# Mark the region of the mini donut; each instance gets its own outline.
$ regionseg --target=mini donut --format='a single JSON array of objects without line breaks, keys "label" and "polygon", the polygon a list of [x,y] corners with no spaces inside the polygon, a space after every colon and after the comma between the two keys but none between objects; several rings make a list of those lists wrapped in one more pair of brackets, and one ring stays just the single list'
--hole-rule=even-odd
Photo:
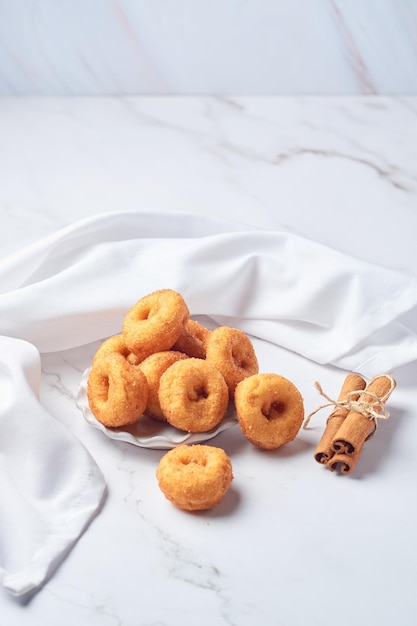
[{"label": "mini donut", "polygon": [[107,354],[114,353],[118,353],[122,355],[129,362],[133,365],[138,365],[140,361],[137,356],[130,351],[127,347],[124,341],[122,333],[111,337],[105,340],[98,348],[93,358],[93,362],[97,359]]},{"label": "mini donut", "polygon": [[148,383],[148,387],[149,391],[147,404],[144,413],[150,417],[162,421],[167,421],[161,409],[158,397],[158,392],[161,375],[165,372],[168,367],[178,360],[189,358],[183,352],[173,351],[165,351],[154,353],[142,361],[139,367],[145,375]]},{"label": "mini donut", "polygon": [[215,329],[211,332],[206,345],[206,360],[214,366],[223,376],[228,386],[230,398],[233,398],[235,387],[240,381],[249,376],[258,373],[259,369],[257,357],[252,343],[247,335],[239,329],[223,326]]},{"label": "mini donut", "polygon": [[208,445],[196,444],[194,445],[181,445],[172,449],[161,458],[156,471],[156,475],[159,486],[164,496],[178,508],[188,511],[195,511],[211,509],[219,505],[231,485],[233,478],[232,465],[229,457],[223,449]]},{"label": "mini donut", "polygon": [[189,316],[189,310],[184,300],[180,294],[170,289],[161,289],[145,296],[129,309],[122,323],[122,333],[126,347],[141,360],[153,353],[161,351],[170,350],[181,334],[185,323]]},{"label": "mini donut", "polygon": [[296,386],[290,381],[276,373],[263,373],[248,377],[240,382],[236,387],[234,400],[239,424],[245,437],[254,444],[264,449],[275,449],[293,440],[301,427],[304,417],[304,408],[302,396]]},{"label": "mini donut", "polygon": [[161,409],[166,419],[172,426],[185,431],[197,433],[210,431],[220,423],[226,412],[229,400],[227,385],[221,374],[212,365],[201,359],[191,357],[184,360],[180,360],[172,364],[161,376],[158,393]]},{"label": "mini donut", "polygon": [[116,428],[136,423],[143,413],[147,403],[148,395],[148,387],[145,375],[139,368],[131,364],[120,354],[116,352],[104,355],[93,363],[88,377],[87,386],[88,403],[93,414],[99,422],[110,428]]},{"label": "mini donut", "polygon": [[172,349],[183,352],[189,356],[204,359],[206,356],[206,343],[211,331],[195,320],[189,319],[185,324],[182,332]]}]

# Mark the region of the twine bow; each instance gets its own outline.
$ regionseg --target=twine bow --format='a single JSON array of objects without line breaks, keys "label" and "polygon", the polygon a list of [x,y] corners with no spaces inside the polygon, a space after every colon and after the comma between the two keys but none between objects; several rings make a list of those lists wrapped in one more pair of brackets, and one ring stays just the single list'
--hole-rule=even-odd
[{"label": "twine bow", "polygon": [[[306,429],[312,417],[321,410],[330,406],[350,411],[354,411],[369,419],[374,421],[374,430],[368,435],[367,440],[375,434],[378,423],[378,419],[388,419],[390,415],[385,405],[386,400],[388,399],[396,385],[395,380],[390,376],[384,375],[390,384],[386,392],[381,396],[376,395],[374,392],[366,390],[353,390],[348,393],[346,399],[342,401],[334,400],[325,393],[319,383],[315,381],[315,385],[321,396],[325,398],[328,402],[320,406],[308,415],[303,424],[303,428]],[[382,376],[376,376],[368,383],[367,387],[369,387],[373,381]]]}]

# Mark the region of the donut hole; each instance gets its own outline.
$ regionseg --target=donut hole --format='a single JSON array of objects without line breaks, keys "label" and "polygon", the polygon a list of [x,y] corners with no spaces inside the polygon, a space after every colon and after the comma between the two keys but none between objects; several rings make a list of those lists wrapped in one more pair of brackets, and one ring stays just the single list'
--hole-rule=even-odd
[{"label": "donut hole", "polygon": [[125,346],[121,346],[117,352],[126,359],[129,359],[131,353],[129,349]]},{"label": "donut hole", "polygon": [[141,321],[147,321],[151,316],[152,318],[152,307],[148,306],[149,307],[144,307],[140,310],[138,312],[138,320]]},{"label": "donut hole", "polygon": [[193,402],[198,402],[201,400],[207,399],[209,396],[209,394],[204,384],[203,384],[196,386],[189,390],[188,397],[189,400]]},{"label": "donut hole", "polygon": [[234,362],[237,367],[245,370],[248,366],[248,361],[239,349],[240,348],[236,346],[232,348],[232,350],[231,355]]},{"label": "donut hole", "polygon": [[99,398],[102,403],[106,403],[109,397],[110,383],[109,375],[105,374],[101,376],[100,385],[100,396]]},{"label": "donut hole", "polygon": [[207,464],[207,462],[205,458],[197,460],[191,458],[187,458],[182,460],[181,463],[186,466],[189,465],[195,465],[201,467],[205,467]]},{"label": "donut hole", "polygon": [[268,420],[273,420],[278,418],[284,413],[285,409],[285,404],[280,401],[274,401],[276,402],[269,403],[264,405],[261,410],[263,416]]},{"label": "donut hole", "polygon": [[190,465],[194,465],[202,467],[205,467],[207,464],[207,458],[204,456],[200,455],[196,457],[190,454],[190,455],[183,456],[180,460],[181,465],[186,466]]}]

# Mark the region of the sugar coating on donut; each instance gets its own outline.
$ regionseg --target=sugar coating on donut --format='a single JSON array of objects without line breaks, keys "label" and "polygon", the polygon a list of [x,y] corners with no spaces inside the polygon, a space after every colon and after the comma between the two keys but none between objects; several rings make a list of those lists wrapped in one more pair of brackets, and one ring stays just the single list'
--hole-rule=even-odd
[{"label": "sugar coating on donut", "polygon": [[174,345],[172,349],[183,352],[189,356],[204,359],[206,356],[206,344],[211,332],[208,328],[205,327],[195,320],[189,319],[184,325],[182,333]]},{"label": "sugar coating on donut", "polygon": [[112,336],[102,342],[98,348],[93,358],[93,362],[99,358],[107,354],[116,353],[120,354],[129,362],[133,365],[139,364],[140,360],[137,356],[128,349],[126,345],[122,334],[119,334]]},{"label": "sugar coating on donut", "polygon": [[163,413],[167,421],[173,426],[179,429],[190,432],[207,432],[218,426],[225,414],[229,403],[229,397],[227,385],[220,372],[206,361],[198,358],[191,357],[184,360],[180,360],[172,364],[161,376],[159,385],[158,398]]},{"label": "sugar coating on donut", "polygon": [[238,421],[243,433],[250,442],[264,449],[275,449],[293,440],[299,431],[304,418],[304,408],[303,399],[297,387],[290,381],[284,377],[274,373],[261,373],[242,380],[235,389],[235,404]]},{"label": "sugar coating on donut", "polygon": [[225,380],[229,390],[229,397],[233,398],[236,386],[240,381],[249,376],[258,373],[259,367],[257,358],[254,347],[250,339],[242,330],[227,326],[223,326],[215,329],[211,332],[206,345],[206,360],[214,366],[221,373]]},{"label": "sugar coating on donut", "polygon": [[189,310],[182,296],[176,291],[169,289],[161,289],[146,295],[130,308],[125,317],[122,324],[122,333],[126,347],[141,360],[154,353],[171,349],[181,334],[185,323],[189,316]]},{"label": "sugar coating on donut", "polygon": [[89,406],[96,419],[107,427],[113,428],[125,426],[137,422],[145,409],[148,397],[148,387],[146,377],[138,367],[131,364],[120,354],[115,353],[105,355],[93,362],[87,381],[87,393]]},{"label": "sugar coating on donut", "polygon": [[164,454],[157,467],[156,475],[159,486],[164,496],[177,507],[184,510],[191,511],[207,510],[218,506],[232,484],[233,478],[232,464],[229,457],[223,449],[212,446],[200,444],[193,445],[181,445]]},{"label": "sugar coating on donut", "polygon": [[186,354],[178,351],[171,350],[154,353],[140,363],[139,367],[146,377],[149,391],[147,404],[145,408],[144,413],[150,417],[162,421],[166,421],[159,402],[158,393],[161,376],[167,369],[172,364],[179,360],[188,358]]}]

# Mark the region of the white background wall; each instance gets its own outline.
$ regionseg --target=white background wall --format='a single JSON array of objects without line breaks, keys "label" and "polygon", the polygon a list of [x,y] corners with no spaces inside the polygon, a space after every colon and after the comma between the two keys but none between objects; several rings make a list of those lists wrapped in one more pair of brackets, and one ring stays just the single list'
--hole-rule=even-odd
[{"label": "white background wall", "polygon": [[0,0],[0,95],[17,94],[73,95],[94,94],[261,94],[417,94],[417,0]]}]

